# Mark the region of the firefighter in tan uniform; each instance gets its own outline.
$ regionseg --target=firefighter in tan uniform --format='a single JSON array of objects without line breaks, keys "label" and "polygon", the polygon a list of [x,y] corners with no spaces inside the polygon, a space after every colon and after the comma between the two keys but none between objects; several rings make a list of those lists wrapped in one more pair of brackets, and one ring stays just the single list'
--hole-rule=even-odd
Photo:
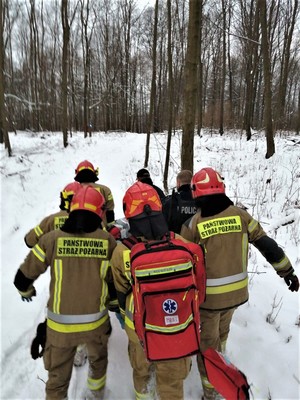
[{"label": "firefighter in tan uniform", "polygon": [[51,214],[44,218],[37,226],[32,229],[25,235],[24,240],[27,246],[27,247],[31,248],[35,246],[43,235],[53,230],[58,229],[63,225],[68,217],[69,208],[71,199],[74,194],[81,186],[78,182],[72,182],[66,185],[60,194],[61,203],[60,204],[60,211],[56,213]]},{"label": "firefighter in tan uniform", "polygon": [[[60,194],[60,198],[61,202],[59,208],[60,206],[61,211],[49,215],[42,220],[36,227],[32,229],[25,235],[24,240],[27,246],[27,247],[31,248],[35,246],[43,235],[51,231],[56,229],[60,229],[64,224],[69,215],[70,203],[75,192],[81,187],[82,187],[80,183],[75,181],[68,184],[63,189]],[[74,360],[74,365],[79,367],[85,365],[87,358],[86,349],[84,344],[78,346]],[[45,329],[41,324],[39,329]]]},{"label": "firefighter in tan uniform", "polygon": [[92,163],[87,160],[83,160],[85,161],[80,162],[75,170],[76,175],[74,179],[78,182],[84,185],[89,184],[96,188],[103,196],[105,200],[104,208],[105,212],[102,219],[102,224],[104,228],[114,223],[115,218],[114,209],[114,201],[112,193],[110,188],[102,184],[96,183],[98,180],[98,169],[99,168],[95,169]]},{"label": "firefighter in tan uniform", "polygon": [[36,293],[33,285],[35,280],[50,267],[51,278],[50,283],[47,316],[47,334],[45,351],[43,355],[45,367],[48,371],[48,379],[46,385],[46,400],[61,400],[67,398],[69,384],[71,377],[74,356],[78,345],[85,342],[88,350],[89,370],[85,399],[102,399],[106,379],[107,359],[107,344],[111,329],[108,311],[108,302],[115,299],[109,297],[109,293],[115,293],[109,261],[116,244],[115,239],[107,232],[100,229],[103,212],[104,198],[97,190],[90,186],[84,186],[74,194],[71,204],[69,217],[61,229],[52,231],[42,236],[21,265],[15,277],[14,284],[24,300],[30,300]]},{"label": "firefighter in tan uniform", "polygon": [[[289,260],[283,251],[274,240],[268,237],[258,222],[245,210],[233,205],[232,201],[225,195],[225,186],[219,174],[211,168],[203,168],[193,176],[191,184],[192,192],[198,211],[193,217],[185,222],[181,230],[181,235],[188,240],[201,244],[205,247],[206,255],[206,271],[207,277],[206,300],[200,307],[201,319],[201,335],[200,350],[204,351],[209,347],[224,352],[233,314],[236,308],[248,300],[248,278],[247,274],[248,252],[249,243],[253,244],[273,267],[279,276],[283,278],[291,291],[299,291],[299,281]],[[207,379],[206,374],[201,357],[198,357],[198,366],[204,391],[204,399],[215,399],[219,396]]]},{"label": "firefighter in tan uniform", "polygon": [[[121,314],[125,321],[125,330],[128,336],[129,342],[128,350],[130,363],[133,369],[133,380],[136,400],[144,400],[153,399],[155,395],[155,389],[150,385],[155,373],[156,391],[160,400],[183,400],[183,382],[190,372],[191,364],[191,357],[186,357],[181,359],[166,361],[149,362],[146,358],[142,347],[136,334],[133,319],[133,297],[131,287],[131,281],[130,268],[128,268],[129,252],[128,248],[123,243],[119,242],[113,253],[111,263]],[[130,231],[129,242],[134,236],[141,241],[148,240],[148,241],[160,239],[168,232],[168,228],[162,212],[162,206],[156,191],[151,186],[138,182],[127,190],[123,200],[123,208],[130,227]],[[137,189],[148,194],[136,208],[132,202],[130,192]],[[146,216],[144,209],[146,205],[150,206],[152,211],[150,216]],[[182,239],[179,235],[175,235],[176,238]]]}]

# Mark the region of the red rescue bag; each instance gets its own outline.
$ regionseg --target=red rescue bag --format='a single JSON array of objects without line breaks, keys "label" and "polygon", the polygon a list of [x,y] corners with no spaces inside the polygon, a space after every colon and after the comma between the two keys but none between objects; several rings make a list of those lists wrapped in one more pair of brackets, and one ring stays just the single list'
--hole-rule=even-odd
[{"label": "red rescue bag", "polygon": [[135,329],[143,347],[148,360],[153,361],[176,359],[199,353],[200,335],[200,315],[199,306],[204,301],[205,295],[206,279],[204,265],[204,257],[202,248],[194,243],[186,243],[179,239],[167,238],[166,240],[151,242],[142,242],[132,246],[130,259],[133,284],[134,314]]},{"label": "red rescue bag", "polygon": [[250,387],[244,374],[226,358],[219,352],[209,347],[202,355],[207,373],[207,377],[209,381],[220,394],[227,400],[249,400],[249,391]]}]

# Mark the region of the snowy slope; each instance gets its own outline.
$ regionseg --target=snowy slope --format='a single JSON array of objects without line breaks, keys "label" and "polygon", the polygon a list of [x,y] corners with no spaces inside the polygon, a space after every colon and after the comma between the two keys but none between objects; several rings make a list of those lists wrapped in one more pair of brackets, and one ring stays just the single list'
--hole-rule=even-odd
[{"label": "snowy slope", "polygon": [[[69,140],[69,146],[64,150],[61,133],[32,134],[23,132],[10,136],[14,157],[8,158],[2,146],[1,151],[1,399],[43,399],[47,375],[41,359],[34,361],[30,358],[29,348],[38,323],[44,319],[48,292],[49,273],[38,279],[35,285],[38,295],[31,303],[23,303],[13,284],[13,280],[18,267],[28,252],[23,240],[24,235],[45,216],[58,210],[60,190],[74,178],[74,169],[80,161],[87,159],[100,169],[99,181],[111,188],[115,201],[117,218],[123,217],[122,200],[125,190],[135,181],[136,173],[143,166],[146,135],[130,133],[95,133],[92,138],[83,139],[83,133],[74,133]],[[276,138],[276,154],[269,160],[265,160],[265,139],[255,134],[249,143],[237,133],[227,133],[222,137],[204,132],[202,138],[195,137],[195,172],[204,166],[211,166],[219,170],[225,179],[227,193],[232,200],[242,202],[253,216],[259,219],[265,229],[285,250],[296,270],[300,276],[299,191],[300,172],[299,147],[288,138]],[[250,275],[250,301],[235,312],[228,344],[228,356],[248,377],[255,399],[300,399],[299,359],[299,294],[289,292],[285,284],[255,248],[251,248],[249,267]],[[127,356],[127,338],[116,320],[112,315],[113,331],[109,344],[109,364],[107,376],[106,400],[134,399],[130,365]],[[151,136],[150,162],[149,167],[154,183],[162,187],[166,137],[162,133]],[[200,399],[202,390],[197,368],[193,362],[193,368],[185,383],[185,399],[190,400]],[[69,392],[69,399],[80,399],[84,388],[87,371],[87,366],[74,370]],[[172,139],[172,153],[169,176],[169,187],[174,187],[179,169],[180,135],[176,134]],[[271,324],[266,321],[268,314],[275,320]]]}]

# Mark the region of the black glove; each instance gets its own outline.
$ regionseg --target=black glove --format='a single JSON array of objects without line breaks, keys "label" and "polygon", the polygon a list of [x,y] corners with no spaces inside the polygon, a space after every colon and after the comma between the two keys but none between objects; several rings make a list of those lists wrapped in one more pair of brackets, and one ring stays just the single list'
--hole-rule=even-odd
[{"label": "black glove", "polygon": [[21,294],[21,299],[24,301],[28,301],[26,302],[32,301],[32,297],[35,296],[36,296],[36,291],[34,286],[32,286],[26,291],[28,292],[20,292],[19,290],[20,296]]},{"label": "black glove", "polygon": [[285,282],[290,290],[293,292],[296,291],[296,293],[299,289],[299,282],[298,278],[295,274],[294,272],[295,271],[291,272],[286,276],[284,278]]},{"label": "black glove", "polygon": [[31,355],[34,360],[38,359],[36,358],[42,357],[45,348],[46,340],[46,329],[47,325],[45,320],[44,322],[39,324],[37,328],[36,335],[36,336],[33,340],[31,346]]}]

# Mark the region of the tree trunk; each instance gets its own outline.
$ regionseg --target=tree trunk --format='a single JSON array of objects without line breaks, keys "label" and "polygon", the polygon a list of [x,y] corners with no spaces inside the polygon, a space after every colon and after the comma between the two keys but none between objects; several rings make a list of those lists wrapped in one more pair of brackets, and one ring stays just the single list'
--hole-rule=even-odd
[{"label": "tree trunk", "polygon": [[0,142],[3,143],[3,141],[6,149],[7,149],[9,157],[12,156],[12,152],[8,133],[7,124],[7,120],[5,100],[4,93],[5,89],[4,80],[4,72],[5,66],[4,59],[5,55],[4,46],[4,8],[3,0],[0,0]]},{"label": "tree trunk", "polygon": [[264,75],[264,119],[266,135],[267,146],[266,159],[270,158],[275,152],[275,147],[273,134],[272,111],[272,95],[271,86],[272,84],[271,67],[269,49],[268,30],[267,21],[266,0],[258,0],[259,9],[260,13],[260,18],[262,41],[263,69]]},{"label": "tree trunk", "polygon": [[169,82],[169,86],[168,91],[169,89],[168,116],[168,133],[166,151],[166,155],[164,173],[163,183],[165,192],[168,193],[168,175],[170,156],[171,142],[172,132],[173,110],[173,72],[172,67],[173,69],[172,54],[172,27],[171,4],[171,0],[167,0],[168,24],[168,68]]},{"label": "tree trunk", "polygon": [[145,151],[145,156],[144,167],[148,166],[149,159],[150,137],[152,131],[153,133],[154,125],[154,119],[156,104],[156,70],[157,48],[157,36],[158,14],[158,8],[159,0],[156,0],[155,5],[155,13],[154,20],[153,35],[152,58],[152,77],[151,84],[150,105],[149,116],[147,130],[146,146]]},{"label": "tree trunk", "polygon": [[277,127],[281,129],[286,128],[286,119],[285,115],[287,86],[290,67],[291,47],[293,35],[295,24],[297,20],[298,10],[298,0],[294,0],[294,6],[289,5],[289,1],[285,6],[287,8],[286,13],[288,16],[286,17],[284,30],[285,32],[283,42],[282,57],[279,82],[278,101],[276,116]]},{"label": "tree trunk", "polygon": [[219,132],[221,136],[223,135],[224,131],[224,102],[225,90],[226,68],[226,24],[227,12],[225,4],[225,0],[222,0],[222,15],[223,19],[222,42],[222,69],[220,87],[220,104],[219,125]]},{"label": "tree trunk", "polygon": [[240,0],[241,7],[242,23],[243,28],[242,35],[250,40],[243,40],[243,49],[245,56],[245,84],[246,88],[245,93],[244,121],[243,126],[246,132],[247,141],[251,139],[251,128],[253,123],[253,119],[256,87],[257,83],[257,74],[259,62],[258,57],[259,23],[259,16],[258,7],[256,7],[256,0],[251,0],[248,6],[243,0]]},{"label": "tree trunk", "polygon": [[68,0],[62,0],[61,7],[61,13],[63,33],[63,42],[62,65],[62,82],[61,86],[62,108],[62,113],[61,124],[63,135],[63,143],[64,147],[68,147],[68,88],[67,90],[68,82],[68,73],[69,51],[70,29],[68,18]]},{"label": "tree trunk", "polygon": [[189,0],[189,17],[188,30],[187,49],[185,67],[185,79],[184,102],[184,122],[182,138],[181,161],[181,169],[187,169],[193,171],[194,143],[195,119],[197,92],[197,67],[198,61],[199,39],[200,4],[200,0]]},{"label": "tree trunk", "polygon": [[202,30],[203,18],[203,0],[201,0],[200,3],[200,7],[199,16],[200,20],[199,23],[200,27],[199,36],[199,58],[198,77],[199,75],[198,84],[198,96],[197,107],[198,111],[197,126],[197,135],[200,136],[202,127],[203,125],[203,72],[202,51],[202,34],[203,28]]}]

